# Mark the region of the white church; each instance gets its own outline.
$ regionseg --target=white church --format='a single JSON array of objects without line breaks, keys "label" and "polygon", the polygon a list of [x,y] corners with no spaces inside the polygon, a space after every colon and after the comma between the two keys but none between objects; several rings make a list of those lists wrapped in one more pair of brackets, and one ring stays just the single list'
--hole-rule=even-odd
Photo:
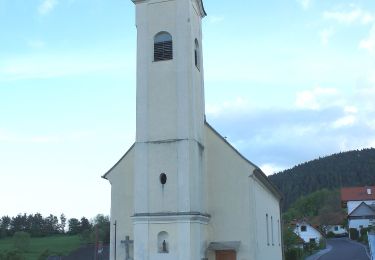
[{"label": "white church", "polygon": [[281,214],[280,207],[281,195],[259,168],[242,155],[205,121],[204,100],[204,84],[202,54],[202,20],[206,15],[202,0],[132,0],[136,6],[137,48],[137,76],[136,139],[134,144],[126,153],[103,177],[111,183],[111,231],[110,260],[282,260]]}]

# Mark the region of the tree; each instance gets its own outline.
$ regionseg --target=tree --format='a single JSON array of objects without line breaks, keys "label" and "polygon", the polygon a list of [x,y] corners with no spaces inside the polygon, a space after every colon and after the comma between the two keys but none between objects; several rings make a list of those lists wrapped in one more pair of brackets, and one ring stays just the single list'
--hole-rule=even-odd
[{"label": "tree", "polygon": [[30,230],[31,236],[35,237],[39,237],[43,235],[43,231],[44,223],[45,222],[43,216],[39,213],[37,213],[33,215],[30,215]]},{"label": "tree", "polygon": [[81,223],[80,228],[80,232],[82,232],[88,230],[90,231],[92,228],[92,226],[88,219],[84,217],[82,217],[80,223]]},{"label": "tree", "polygon": [[68,234],[69,233],[71,235],[75,235],[80,233],[81,229],[81,224],[79,220],[75,218],[71,218],[71,220],[70,218],[68,222],[69,228]]},{"label": "tree", "polygon": [[110,221],[109,216],[105,216],[101,214],[98,214],[94,219],[94,225],[97,229],[99,240],[104,242],[105,243],[109,243],[110,241]]},{"label": "tree", "polygon": [[26,232],[20,231],[19,232],[15,232],[13,236],[13,241],[14,247],[22,252],[26,252],[29,248],[30,244],[30,234]]},{"label": "tree", "polygon": [[11,218],[8,216],[3,216],[0,220],[0,238],[2,238],[8,236],[8,234],[10,227]]},{"label": "tree", "polygon": [[64,214],[62,213],[60,216],[60,227],[59,225],[60,232],[64,234],[65,232],[65,228],[67,219],[66,218]]},{"label": "tree", "polygon": [[269,176],[269,178],[280,190],[284,196],[284,202],[283,209],[287,210],[296,200],[313,192],[324,189],[330,189],[328,190],[338,189],[342,187],[375,185],[375,148],[359,150],[335,154],[298,165],[290,169]]},{"label": "tree", "polygon": [[44,222],[43,231],[45,235],[50,235],[54,234],[59,233],[59,231],[58,218],[55,216],[51,214],[46,218],[45,218]]},{"label": "tree", "polygon": [[25,213],[24,215],[18,214],[17,216],[12,218],[10,224],[10,228],[12,233],[14,233],[20,231],[24,231],[28,230],[29,227],[27,219],[27,215]]}]

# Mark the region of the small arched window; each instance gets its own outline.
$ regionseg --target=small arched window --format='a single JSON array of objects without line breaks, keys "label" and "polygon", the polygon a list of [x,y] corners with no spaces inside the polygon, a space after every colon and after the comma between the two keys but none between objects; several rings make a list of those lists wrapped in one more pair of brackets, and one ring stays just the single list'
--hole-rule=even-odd
[{"label": "small arched window", "polygon": [[199,44],[197,39],[195,39],[195,48],[194,55],[195,61],[195,65],[200,71],[200,51]]},{"label": "small arched window", "polygon": [[169,60],[173,59],[173,48],[172,37],[169,33],[165,32],[161,32],[157,34],[156,34],[154,38],[154,61],[158,61]]}]

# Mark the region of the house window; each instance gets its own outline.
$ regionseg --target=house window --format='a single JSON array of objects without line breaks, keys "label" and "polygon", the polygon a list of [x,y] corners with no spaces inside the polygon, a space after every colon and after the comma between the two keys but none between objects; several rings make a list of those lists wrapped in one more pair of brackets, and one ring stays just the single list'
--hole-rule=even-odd
[{"label": "house window", "polygon": [[301,232],[306,232],[307,231],[307,227],[304,225],[302,225],[301,228]]},{"label": "house window", "polygon": [[199,44],[197,39],[195,39],[195,48],[194,55],[195,61],[195,65],[199,71],[200,69],[200,51]]},{"label": "house window", "polygon": [[154,38],[154,61],[160,61],[169,60],[173,59],[173,48],[172,37],[169,33],[165,32],[159,32]]},{"label": "house window", "polygon": [[269,218],[267,213],[266,215],[266,224],[267,238],[267,245],[270,245],[269,236]]},{"label": "house window", "polygon": [[338,226],[335,226],[334,229],[334,231],[338,231]]}]

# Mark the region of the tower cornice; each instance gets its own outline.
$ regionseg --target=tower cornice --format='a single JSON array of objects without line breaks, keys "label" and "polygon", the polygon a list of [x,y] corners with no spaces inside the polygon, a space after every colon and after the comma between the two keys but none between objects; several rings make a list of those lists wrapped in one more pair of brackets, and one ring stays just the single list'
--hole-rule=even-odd
[{"label": "tower cornice", "polygon": [[[207,16],[207,14],[204,8],[203,0],[192,0],[196,2],[198,7],[199,7],[199,11],[202,18],[206,16]],[[143,3],[148,1],[150,0],[131,0],[134,4]]]}]

